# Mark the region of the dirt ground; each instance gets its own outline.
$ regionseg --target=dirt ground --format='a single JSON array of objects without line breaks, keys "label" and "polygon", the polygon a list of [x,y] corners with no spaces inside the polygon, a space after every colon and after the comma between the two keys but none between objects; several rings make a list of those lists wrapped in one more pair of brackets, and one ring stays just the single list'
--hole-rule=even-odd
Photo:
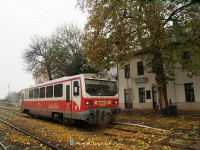
[{"label": "dirt ground", "polygon": [[165,117],[160,114],[156,113],[152,111],[127,110],[126,110],[123,110],[118,116],[116,120],[117,121],[124,122],[128,122],[136,124],[140,124],[160,129],[162,129],[166,130],[170,132],[169,136],[159,140],[153,144],[149,147],[146,149],[187,149],[200,150],[200,112],[190,112],[178,111],[177,116],[169,117]]},{"label": "dirt ground", "polygon": [[[152,111],[127,110],[123,110],[118,116],[115,121],[117,122],[132,123],[133,126],[122,125],[116,124],[112,124],[109,126],[88,126],[84,127],[75,125],[65,125],[39,118],[29,118],[5,113],[6,116],[10,118],[12,123],[25,130],[37,136],[52,142],[61,147],[66,149],[69,148],[71,139],[74,141],[73,149],[89,149],[108,150],[112,149],[127,150],[136,150],[140,149],[145,150],[166,150],[170,149],[175,150],[200,150],[200,112],[178,112],[177,116],[171,117],[165,117]],[[29,137],[24,136],[17,132],[15,132],[7,127],[3,124],[0,124],[0,140],[6,145],[10,146],[9,149],[23,149],[28,149],[28,147],[38,147],[35,149],[45,149],[44,145],[38,144],[37,142],[33,142]],[[145,125],[142,128],[141,125]]]}]

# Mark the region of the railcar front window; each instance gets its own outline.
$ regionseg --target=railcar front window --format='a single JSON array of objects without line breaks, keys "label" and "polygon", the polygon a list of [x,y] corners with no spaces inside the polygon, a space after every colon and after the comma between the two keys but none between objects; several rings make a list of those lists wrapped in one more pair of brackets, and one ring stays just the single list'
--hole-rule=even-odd
[{"label": "railcar front window", "polygon": [[97,80],[89,79],[85,79],[86,92],[90,95],[93,96],[115,96],[117,93],[117,85],[115,81],[109,81]]}]

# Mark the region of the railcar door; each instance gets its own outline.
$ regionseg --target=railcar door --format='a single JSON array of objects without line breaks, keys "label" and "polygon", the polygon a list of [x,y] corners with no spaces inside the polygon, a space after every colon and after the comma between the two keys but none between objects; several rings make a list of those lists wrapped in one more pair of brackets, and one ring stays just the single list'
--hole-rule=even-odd
[{"label": "railcar door", "polygon": [[25,96],[25,92],[23,91],[20,92],[20,98],[19,96],[20,99],[19,103],[21,110],[23,107],[23,105]]},{"label": "railcar door", "polygon": [[71,91],[71,81],[69,81],[68,83],[67,81],[66,88],[66,96],[67,110],[67,118],[72,118],[72,105],[71,101],[72,97],[71,99],[72,96]]},{"label": "railcar door", "polygon": [[79,119],[78,113],[80,110],[80,106],[81,102],[80,100],[81,96],[80,79],[75,79],[77,80],[73,80],[72,83],[73,88],[72,91],[72,115],[74,119]]}]

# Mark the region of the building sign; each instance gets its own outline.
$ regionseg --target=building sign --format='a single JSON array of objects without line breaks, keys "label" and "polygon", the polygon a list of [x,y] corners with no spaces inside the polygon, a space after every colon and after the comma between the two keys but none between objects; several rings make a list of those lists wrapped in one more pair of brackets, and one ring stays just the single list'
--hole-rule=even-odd
[{"label": "building sign", "polygon": [[144,78],[136,78],[135,81],[134,79],[135,83],[147,83],[148,82],[148,78],[146,77],[142,77]]}]

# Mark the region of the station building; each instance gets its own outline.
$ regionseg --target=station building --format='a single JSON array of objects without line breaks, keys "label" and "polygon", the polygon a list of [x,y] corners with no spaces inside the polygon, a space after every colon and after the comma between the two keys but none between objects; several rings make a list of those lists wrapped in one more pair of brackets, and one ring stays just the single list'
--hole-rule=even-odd
[{"label": "station building", "polygon": [[[132,58],[129,63],[126,65],[125,69],[118,69],[119,94],[119,107],[122,109],[128,109],[151,110],[156,109],[158,100],[158,94],[156,86],[155,75],[154,73],[146,73],[144,67],[146,63],[137,58]],[[175,69],[174,71],[176,75],[174,81],[169,81],[167,88],[167,92],[168,100],[171,100],[172,105],[176,105],[178,110],[193,111],[200,111],[200,76],[195,76],[192,78],[187,77],[187,73],[182,71],[179,69]]]}]

